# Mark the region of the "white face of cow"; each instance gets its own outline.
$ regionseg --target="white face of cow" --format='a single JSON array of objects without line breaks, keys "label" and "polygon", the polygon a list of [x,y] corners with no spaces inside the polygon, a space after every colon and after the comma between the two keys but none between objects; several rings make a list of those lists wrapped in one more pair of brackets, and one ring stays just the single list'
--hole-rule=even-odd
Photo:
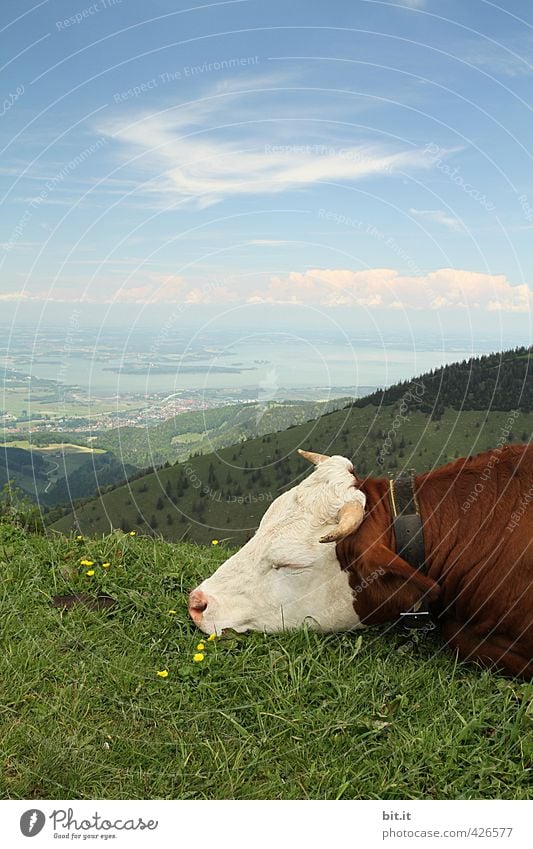
[{"label": "white face of cow", "polygon": [[347,576],[340,568],[335,552],[335,541],[356,529],[363,519],[365,496],[355,485],[352,462],[341,456],[328,457],[301,452],[318,465],[314,472],[298,485],[275,500],[265,514],[255,535],[239,552],[224,562],[211,577],[203,581],[190,595],[189,612],[195,623],[204,633],[219,633],[227,627],[237,631],[256,630],[271,632],[300,627],[305,623],[321,631],[338,631],[356,628],[361,625],[353,607],[353,599]]}]

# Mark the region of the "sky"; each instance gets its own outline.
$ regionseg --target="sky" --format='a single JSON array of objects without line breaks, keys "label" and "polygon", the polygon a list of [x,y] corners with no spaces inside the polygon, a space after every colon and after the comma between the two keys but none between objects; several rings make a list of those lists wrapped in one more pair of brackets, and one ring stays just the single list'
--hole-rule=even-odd
[{"label": "sky", "polygon": [[110,315],[116,323],[161,322],[170,312],[232,316],[233,321],[319,321],[323,313],[345,326],[454,330],[459,327],[502,330],[528,343],[533,299],[533,170],[532,166],[533,4],[526,0],[493,3],[486,0],[283,0],[232,0],[214,3],[122,0],[3,0],[0,15],[2,102],[0,109],[0,313],[11,319],[67,320],[74,309],[97,320]]}]

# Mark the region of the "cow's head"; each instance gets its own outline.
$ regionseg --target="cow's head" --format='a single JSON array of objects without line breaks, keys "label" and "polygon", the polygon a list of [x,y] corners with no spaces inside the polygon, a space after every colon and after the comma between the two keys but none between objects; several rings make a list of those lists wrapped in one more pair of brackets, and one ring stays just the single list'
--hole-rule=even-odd
[{"label": "cow's head", "polygon": [[219,633],[227,627],[237,631],[256,630],[271,632],[300,627],[305,623],[322,631],[348,630],[358,626],[359,620],[353,608],[353,599],[346,572],[342,571],[335,553],[336,543],[357,529],[364,518],[365,496],[356,486],[352,463],[347,458],[300,451],[303,456],[315,464],[315,471],[299,484],[276,499],[266,512],[254,537],[238,552],[221,565],[211,577],[203,581],[189,596],[189,612],[196,625],[206,633]]}]

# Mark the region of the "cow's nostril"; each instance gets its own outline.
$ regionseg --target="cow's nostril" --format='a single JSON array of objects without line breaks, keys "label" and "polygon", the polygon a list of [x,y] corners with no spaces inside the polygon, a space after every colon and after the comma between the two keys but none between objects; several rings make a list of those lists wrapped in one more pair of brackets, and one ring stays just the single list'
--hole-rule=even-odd
[{"label": "cow's nostril", "polygon": [[198,590],[194,590],[190,595],[189,600],[189,610],[199,613],[203,613],[207,609],[208,603],[207,598],[203,592]]}]

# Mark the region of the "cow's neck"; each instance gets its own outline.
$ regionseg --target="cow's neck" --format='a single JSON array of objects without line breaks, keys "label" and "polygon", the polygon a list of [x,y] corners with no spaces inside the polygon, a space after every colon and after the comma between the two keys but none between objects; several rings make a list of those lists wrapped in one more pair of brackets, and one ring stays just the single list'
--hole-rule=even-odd
[{"label": "cow's neck", "polygon": [[[388,495],[389,481],[385,478],[357,480],[357,484],[367,497],[365,520],[356,533],[341,541],[337,546],[336,552],[341,568],[347,571],[353,594],[354,609],[364,624],[373,625],[398,619],[401,613],[409,610],[423,598],[427,589],[419,584],[427,580],[428,587],[432,582],[416,574],[417,581],[409,580],[390,568],[396,557],[394,536]],[[435,584],[434,597],[438,591]]]}]

